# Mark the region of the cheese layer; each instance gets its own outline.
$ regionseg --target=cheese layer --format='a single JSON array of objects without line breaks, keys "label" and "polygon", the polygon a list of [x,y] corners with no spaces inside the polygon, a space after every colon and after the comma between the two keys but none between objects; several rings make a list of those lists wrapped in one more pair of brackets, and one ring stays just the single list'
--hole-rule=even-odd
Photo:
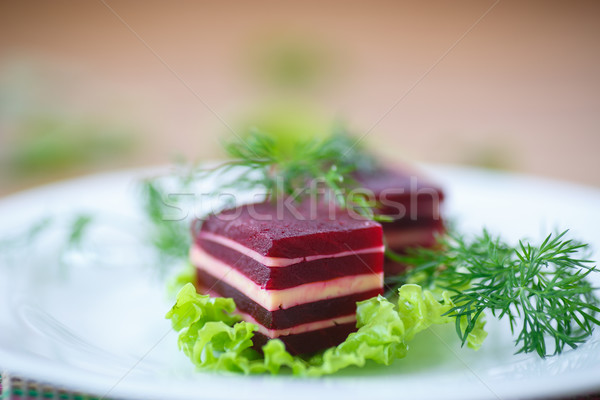
[{"label": "cheese layer", "polygon": [[346,276],[325,281],[318,281],[284,289],[265,289],[229,265],[203,251],[199,246],[193,245],[190,251],[190,259],[193,265],[241,292],[253,301],[269,311],[288,308],[298,305],[367,291],[383,287],[383,273],[374,273]]},{"label": "cheese layer", "polygon": [[271,329],[287,329],[301,324],[334,318],[355,313],[356,309],[356,303],[383,294],[383,288],[368,291],[299,305],[286,309],[280,309],[272,311],[268,311],[237,290],[202,270],[197,269],[198,290],[201,292],[213,295],[211,296],[232,298],[235,302],[237,311],[248,314],[265,327]]}]

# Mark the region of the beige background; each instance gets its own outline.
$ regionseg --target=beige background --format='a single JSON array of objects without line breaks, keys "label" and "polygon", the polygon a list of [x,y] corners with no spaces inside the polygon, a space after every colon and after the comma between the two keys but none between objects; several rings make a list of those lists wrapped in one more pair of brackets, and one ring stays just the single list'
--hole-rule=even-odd
[{"label": "beige background", "polygon": [[[600,2],[500,1],[461,41],[457,42],[492,5],[492,1],[454,2],[403,2],[378,0],[369,2],[316,1],[294,2],[210,2],[106,1],[122,21],[100,1],[4,1],[0,3],[0,77],[6,100],[0,106],[47,108],[64,116],[102,120],[131,127],[137,149],[99,164],[77,166],[36,175],[0,173],[0,194],[5,194],[46,181],[93,171],[166,162],[178,152],[196,160],[218,156],[219,139],[229,132],[208,106],[233,126],[242,115],[282,95],[262,83],[252,66],[253,55],[277,41],[304,41],[318,51],[323,60],[320,82],[295,94],[293,98],[327,118],[344,117],[358,134],[368,131],[381,120],[366,137],[371,146],[389,157],[432,162],[472,164],[512,170],[600,186],[600,161],[597,153],[600,143]],[[22,123],[18,115],[7,113],[9,121],[0,125],[0,157],[10,157],[11,144]],[[383,116],[398,99],[402,99],[390,113]],[[435,64],[452,47],[445,57]]]}]

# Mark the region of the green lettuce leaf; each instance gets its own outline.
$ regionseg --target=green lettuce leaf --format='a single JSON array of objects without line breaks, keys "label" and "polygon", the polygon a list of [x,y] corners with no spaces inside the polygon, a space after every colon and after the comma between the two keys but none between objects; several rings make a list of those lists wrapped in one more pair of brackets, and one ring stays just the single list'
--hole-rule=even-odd
[{"label": "green lettuce leaf", "polygon": [[[454,322],[453,318],[445,315],[454,305],[446,292],[439,301],[432,293],[412,283],[399,288],[397,305],[380,296],[357,303],[357,331],[350,334],[346,340],[337,346],[306,359],[298,356],[293,356],[286,351],[283,342],[277,339],[271,340],[262,348],[263,355],[252,349],[252,338],[258,326],[241,320],[235,313],[235,305],[232,299],[216,298],[198,294],[192,284],[187,284],[179,292],[176,303],[166,316],[171,322],[174,329],[179,332],[178,344],[180,348],[200,370],[250,374],[290,372],[300,376],[319,376],[333,373],[351,366],[364,366],[368,360],[387,365],[407,354],[409,341],[417,334],[433,325]],[[478,349],[486,335],[483,320],[467,339],[469,347]]]}]

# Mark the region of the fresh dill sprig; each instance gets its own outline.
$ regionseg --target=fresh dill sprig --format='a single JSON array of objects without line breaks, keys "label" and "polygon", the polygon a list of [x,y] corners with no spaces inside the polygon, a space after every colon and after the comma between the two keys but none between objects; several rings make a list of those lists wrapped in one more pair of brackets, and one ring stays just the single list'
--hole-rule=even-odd
[{"label": "fresh dill sprig", "polygon": [[[454,233],[439,238],[439,248],[411,250],[406,256],[388,252],[389,258],[412,266],[401,279],[419,283],[425,286],[435,286],[453,293],[451,297],[456,306],[448,312],[449,316],[456,317],[456,330],[463,343],[486,311],[499,319],[508,318],[512,333],[516,333],[515,343],[518,348],[517,353],[535,352],[542,357],[552,354],[559,354],[567,347],[574,348],[587,340],[596,325],[600,325],[596,315],[600,311],[599,302],[587,277],[596,270],[591,261],[581,257],[581,253],[587,249],[587,245],[566,238],[567,231],[549,236],[538,246],[520,241],[518,247],[512,247],[485,231],[471,240]],[[466,319],[467,324],[461,328],[460,319]],[[554,342],[550,350],[546,341]]]},{"label": "fresh dill sprig", "polygon": [[150,224],[150,230],[147,232],[149,241],[162,259],[167,262],[162,264],[168,264],[170,261],[183,260],[187,258],[188,253],[191,242],[188,224],[184,221],[171,220],[166,218],[170,207],[165,200],[167,196],[166,192],[160,185],[158,181],[150,179],[142,182],[141,190],[142,194],[142,204],[145,216]]},{"label": "fresh dill sprig", "polygon": [[23,231],[6,238],[0,239],[0,254],[7,255],[17,256],[29,251],[37,246],[47,238],[56,237],[56,231],[65,236],[60,238],[61,245],[59,247],[58,255],[61,265],[64,263],[65,256],[74,250],[80,249],[87,236],[94,217],[86,213],[79,213],[73,215],[68,218],[61,218],[46,216],[35,221]]},{"label": "fresh dill sprig", "polygon": [[272,199],[288,197],[298,199],[312,194],[325,196],[335,202],[342,209],[351,209],[368,219],[389,220],[385,217],[374,214],[375,203],[362,192],[357,190],[361,187],[351,175],[360,168],[363,170],[375,167],[375,159],[353,141],[352,137],[339,130],[324,138],[315,138],[295,142],[292,149],[281,144],[277,138],[254,129],[242,139],[226,143],[224,149],[231,160],[211,169],[198,171],[201,178],[209,175],[221,177],[233,170],[239,171],[233,181],[219,180],[215,192],[220,192],[228,189],[245,190],[266,190],[267,198]]},{"label": "fresh dill sprig", "polygon": [[69,232],[66,245],[66,249],[72,249],[80,247],[86,236],[86,235],[94,220],[93,216],[89,214],[79,214],[74,216],[69,228]]},{"label": "fresh dill sprig", "polygon": [[170,191],[162,183],[162,178],[170,179],[178,191],[193,192],[196,183],[211,181],[211,193],[216,197],[230,190],[237,192],[265,190],[269,198],[292,197],[298,199],[323,186],[324,192],[342,208],[350,208],[366,218],[384,220],[388,219],[374,214],[375,202],[359,191],[351,191],[359,186],[350,175],[359,167],[364,171],[375,167],[374,158],[360,146],[355,146],[353,138],[340,128],[326,138],[300,141],[292,148],[283,144],[275,137],[253,130],[241,140],[224,144],[225,151],[231,160],[212,168],[195,167],[185,163],[179,162],[178,173],[145,180],[141,184],[142,204],[145,218],[149,224],[148,239],[161,258],[164,265],[187,259],[190,243],[189,220],[178,221],[165,218],[173,209],[176,198],[169,197]]}]

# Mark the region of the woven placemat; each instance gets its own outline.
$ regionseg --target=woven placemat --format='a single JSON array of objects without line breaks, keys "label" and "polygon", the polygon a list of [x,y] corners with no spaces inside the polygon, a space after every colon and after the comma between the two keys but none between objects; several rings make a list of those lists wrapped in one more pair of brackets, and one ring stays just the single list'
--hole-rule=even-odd
[{"label": "woven placemat", "polygon": [[11,376],[7,373],[2,373],[0,376],[0,400],[36,400],[40,399],[53,400],[115,400],[83,393],[70,391],[62,388],[25,379]]},{"label": "woven placemat", "polygon": [[[0,375],[0,400],[36,400],[40,399],[57,400],[115,400],[117,399],[94,396],[83,393],[70,391],[45,384],[21,378],[9,376],[6,372]],[[564,398],[554,400],[600,400],[600,394],[596,394],[588,395]]]}]

